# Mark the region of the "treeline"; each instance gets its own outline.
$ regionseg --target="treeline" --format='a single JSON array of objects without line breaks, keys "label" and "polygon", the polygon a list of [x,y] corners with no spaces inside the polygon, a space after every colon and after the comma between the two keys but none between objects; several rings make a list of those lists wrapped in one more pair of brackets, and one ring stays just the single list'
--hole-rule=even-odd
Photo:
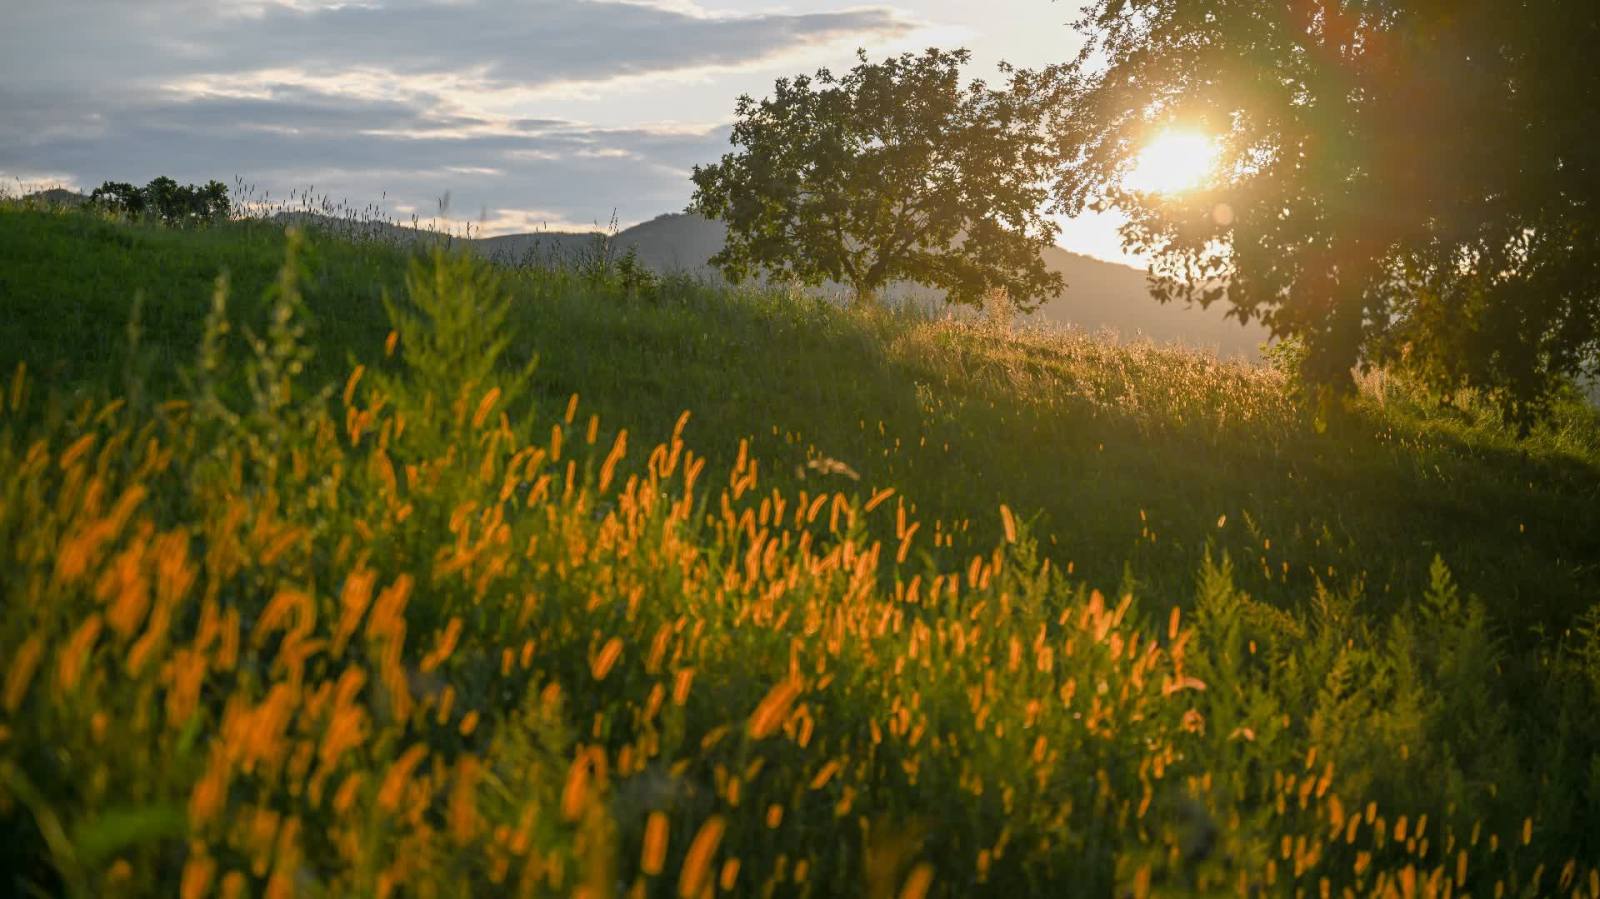
[{"label": "treeline", "polygon": [[232,210],[227,186],[215,180],[208,181],[204,186],[180,185],[172,178],[161,175],[141,188],[125,182],[106,181],[90,195],[90,204],[134,218],[154,218],[171,225],[227,220]]}]

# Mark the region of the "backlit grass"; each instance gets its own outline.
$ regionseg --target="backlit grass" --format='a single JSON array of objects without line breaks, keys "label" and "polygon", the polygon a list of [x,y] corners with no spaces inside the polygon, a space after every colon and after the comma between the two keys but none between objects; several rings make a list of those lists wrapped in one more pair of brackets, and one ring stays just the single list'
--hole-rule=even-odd
[{"label": "backlit grass", "polygon": [[[42,241],[110,297],[174,272],[165,301],[147,286],[140,340],[82,354],[47,330],[13,336],[0,427],[0,679],[0,862],[15,888],[97,895],[590,895],[1349,894],[1600,895],[1593,822],[1600,807],[1600,613],[1594,610],[1594,434],[1578,410],[1525,445],[1471,415],[1430,412],[1389,384],[1320,435],[1274,375],[1170,351],[853,313],[779,297],[726,295],[684,284],[634,298],[554,272],[497,273],[462,257],[408,261],[386,249],[318,242],[294,252],[260,226],[189,234],[3,213],[0,232]],[[20,282],[7,267],[5,304],[75,281],[56,267]]]}]

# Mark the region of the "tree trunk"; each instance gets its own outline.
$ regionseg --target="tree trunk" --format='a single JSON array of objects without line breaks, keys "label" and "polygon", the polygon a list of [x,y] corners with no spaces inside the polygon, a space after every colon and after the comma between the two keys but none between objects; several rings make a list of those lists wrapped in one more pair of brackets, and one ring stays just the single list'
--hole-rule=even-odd
[{"label": "tree trunk", "polygon": [[852,306],[857,309],[873,309],[877,304],[876,289],[859,283],[853,285]]}]

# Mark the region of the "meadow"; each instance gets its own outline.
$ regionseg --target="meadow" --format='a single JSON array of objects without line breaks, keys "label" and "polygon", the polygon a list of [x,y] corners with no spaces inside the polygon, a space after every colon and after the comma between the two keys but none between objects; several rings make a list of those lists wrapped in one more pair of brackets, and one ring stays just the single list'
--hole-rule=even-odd
[{"label": "meadow", "polygon": [[1574,391],[1525,439],[1468,395],[1444,406],[1377,372],[1347,408],[1316,413],[1283,374],[1173,348],[841,307],[803,296],[541,266],[512,267],[250,221],[183,230],[17,207],[0,209],[0,549],[0,823],[0,884],[21,895],[871,895],[1600,895],[1600,419]]}]

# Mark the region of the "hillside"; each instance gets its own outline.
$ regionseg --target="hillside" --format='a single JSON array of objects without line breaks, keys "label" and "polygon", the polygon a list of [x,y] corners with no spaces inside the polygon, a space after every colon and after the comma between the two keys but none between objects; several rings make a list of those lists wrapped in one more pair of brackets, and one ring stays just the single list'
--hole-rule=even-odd
[{"label": "hillside", "polygon": [[[1043,253],[1048,269],[1061,273],[1068,286],[1063,295],[1046,303],[1029,316],[1018,317],[1021,324],[1042,323],[1074,327],[1090,332],[1111,331],[1126,339],[1143,339],[1213,350],[1225,357],[1255,359],[1270,335],[1257,324],[1245,326],[1224,317],[1222,305],[1206,310],[1159,304],[1150,298],[1142,271],[1052,246]],[[690,214],[668,214],[618,232],[611,240],[617,253],[633,247],[644,264],[659,272],[681,271],[713,277],[717,274],[705,262],[723,247],[725,226]],[[598,235],[550,234],[491,237],[475,242],[492,257],[514,261],[530,253],[537,257],[568,255],[591,247]],[[894,284],[885,293],[892,298],[937,302],[937,294],[914,285]]]},{"label": "hillside", "polygon": [[491,269],[469,255],[425,259],[391,242],[289,237],[272,221],[181,231],[0,206],[0,547],[0,796],[26,797],[0,806],[0,892],[174,894],[181,884],[363,896],[403,884],[443,895],[573,892],[967,895],[1396,892],[1568,894],[1600,877],[1600,726],[1600,420],[1573,397],[1525,441],[1466,398],[1443,410],[1381,375],[1319,429],[1277,372],[1188,350],[841,307],[816,299],[674,281],[654,293],[550,268]]},{"label": "hillside", "polygon": [[61,188],[51,188],[26,195],[22,199],[22,203],[48,208],[76,208],[88,202],[88,196],[77,192]]},{"label": "hillside", "polygon": [[[508,271],[515,303],[512,353],[538,362],[535,384],[545,403],[560,404],[574,391],[605,418],[658,436],[685,408],[696,413],[690,429],[710,458],[728,463],[741,438],[779,461],[771,476],[785,478],[814,451],[841,459],[879,487],[913,475],[922,507],[949,518],[999,502],[1034,503],[1046,533],[1073,547],[1104,590],[1116,587],[1128,554],[1162,559],[1151,582],[1171,596],[1186,593],[1194,554],[1209,541],[1222,551],[1256,552],[1213,529],[1217,515],[1244,510],[1292,563],[1288,575],[1249,583],[1255,593],[1289,602],[1326,575],[1327,561],[1377,595],[1401,593],[1423,582],[1431,556],[1406,547],[1449,548],[1464,583],[1480,594],[1535,595],[1506,605],[1507,614],[1570,616],[1598,582],[1600,436],[1590,429],[1594,413],[1577,404],[1530,442],[1518,443],[1486,413],[1421,407],[1394,384],[1370,397],[1337,440],[1309,431],[1268,372],[1162,346],[1121,346],[1078,333],[996,335],[982,328],[902,314],[867,321],[826,303],[788,302],[780,295],[679,285],[658,303],[590,300],[591,291],[610,289],[555,270]],[[12,324],[0,340],[0,372],[23,362],[61,388],[106,390],[137,363],[150,390],[172,390],[200,343],[204,313],[216,273],[229,273],[235,317],[253,322],[281,262],[282,228],[270,223],[246,223],[194,233],[116,226],[74,214],[0,214],[0,317]],[[381,295],[404,291],[405,252],[387,243],[325,241],[307,298],[312,379],[342,382],[349,356],[370,353],[388,330]],[[1474,508],[1486,495],[1515,506],[1528,537],[1506,544],[1496,514]],[[1139,518],[1086,516],[1079,510],[1111,505],[1141,508],[1162,539],[1150,544]],[[137,295],[139,347],[130,358],[127,334]],[[1534,553],[1508,565],[1507,553]]]},{"label": "hillside", "polygon": [[[723,225],[695,216],[680,214],[667,214],[622,230],[609,238],[613,252],[621,253],[632,247],[644,265],[660,273],[679,272],[707,276],[715,274],[706,261],[721,249],[725,232]],[[569,255],[591,249],[604,236],[597,232],[588,234],[554,233],[522,234],[485,238],[476,242],[490,257],[505,261],[518,261],[527,254],[539,255],[549,253]]]},{"label": "hillside", "polygon": [[[1089,332],[1111,332],[1126,340],[1146,339],[1159,343],[1174,343],[1213,351],[1225,358],[1260,359],[1259,348],[1270,339],[1265,329],[1254,323],[1243,325],[1226,317],[1221,303],[1208,310],[1157,303],[1150,299],[1143,271],[1052,246],[1043,253],[1048,269],[1061,273],[1068,287],[1064,294],[1018,320],[1019,324],[1074,327]],[[706,263],[723,245],[725,226],[694,215],[677,213],[663,215],[612,234],[550,231],[467,239],[450,237],[391,223],[343,218],[308,212],[283,212],[274,217],[283,222],[312,222],[325,229],[363,239],[377,238],[404,245],[441,242],[474,247],[493,259],[507,264],[569,262],[597,251],[603,240],[616,255],[633,249],[646,267],[659,273],[686,273],[720,282],[720,275]],[[916,285],[897,283],[885,290],[891,300],[939,304],[938,294]],[[82,202],[82,196],[57,189],[31,198],[46,204]]]}]

